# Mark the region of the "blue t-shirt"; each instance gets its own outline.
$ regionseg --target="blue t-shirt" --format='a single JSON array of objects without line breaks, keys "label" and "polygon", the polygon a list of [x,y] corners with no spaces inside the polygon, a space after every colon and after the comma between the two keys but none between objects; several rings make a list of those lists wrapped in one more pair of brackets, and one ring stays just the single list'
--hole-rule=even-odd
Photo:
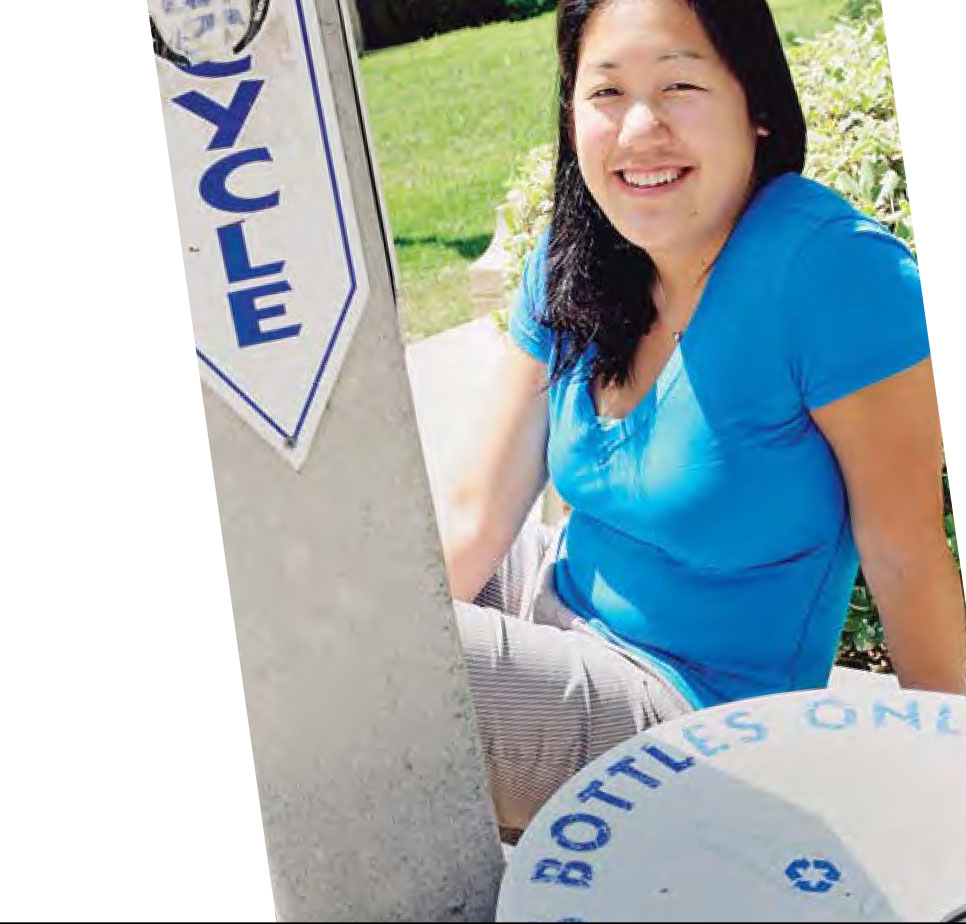
[{"label": "blue t-shirt", "polygon": [[[832,191],[792,173],[767,183],[749,204],[717,260],[686,332],[649,393],[627,417],[614,423],[597,417],[590,389],[587,358],[549,390],[548,471],[557,491],[572,508],[557,554],[555,579],[562,600],[599,630],[653,663],[698,707],[775,692],[824,686],[834,659],[858,566],[841,469],[809,412],[914,365],[929,355],[918,270],[904,245]],[[547,236],[528,259],[509,329],[516,343],[543,363],[553,363],[553,335],[544,325]]]}]

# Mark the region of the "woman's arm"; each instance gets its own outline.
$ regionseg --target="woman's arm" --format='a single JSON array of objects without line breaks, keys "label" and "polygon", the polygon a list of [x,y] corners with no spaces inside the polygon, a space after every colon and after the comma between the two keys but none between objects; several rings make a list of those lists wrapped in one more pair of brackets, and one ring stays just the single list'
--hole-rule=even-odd
[{"label": "woman's arm", "polygon": [[511,342],[497,370],[488,397],[488,404],[467,450],[460,479],[447,494],[447,508],[442,515],[443,550],[453,598],[471,602],[494,571],[508,550],[546,481],[545,461],[548,423],[548,408],[546,391],[547,371],[545,366]]},{"label": "woman's arm", "polygon": [[883,622],[888,646],[901,686],[966,694],[966,621],[960,577],[945,540],[941,478],[941,438],[931,365],[928,359],[907,370],[811,412],[814,420],[829,442],[840,464],[847,489],[853,530],[864,573],[875,598]]}]

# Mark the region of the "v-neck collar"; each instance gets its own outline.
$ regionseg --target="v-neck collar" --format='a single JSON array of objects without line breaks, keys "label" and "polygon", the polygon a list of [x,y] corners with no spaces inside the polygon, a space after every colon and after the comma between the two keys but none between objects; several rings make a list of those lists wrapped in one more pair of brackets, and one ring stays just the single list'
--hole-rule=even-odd
[{"label": "v-neck collar", "polygon": [[728,257],[766,190],[777,182],[773,180],[757,191],[745,207],[711,267],[707,282],[698,301],[689,323],[650,388],[636,405],[622,418],[607,418],[598,414],[593,395],[593,384],[587,363],[579,379],[580,398],[589,429],[603,442],[620,442],[651,418],[677,380],[685,361],[685,349],[694,344],[708,315],[713,315],[713,307],[722,265]]},{"label": "v-neck collar", "polygon": [[593,392],[593,381],[588,368],[579,380],[580,396],[591,429],[604,441],[622,440],[651,418],[675,382],[684,364],[684,350],[694,341],[708,311],[707,307],[713,295],[718,268],[734,236],[733,231],[711,268],[707,281],[688,325],[650,387],[637,404],[625,416],[618,418],[608,418],[598,414]]},{"label": "v-neck collar", "polygon": [[665,363],[651,387],[638,403],[622,418],[611,418],[603,417],[597,413],[592,391],[593,383],[589,376],[582,376],[579,382],[580,396],[590,428],[602,441],[622,440],[635,431],[640,424],[648,420],[660,405],[677,378],[683,364],[683,336]]}]

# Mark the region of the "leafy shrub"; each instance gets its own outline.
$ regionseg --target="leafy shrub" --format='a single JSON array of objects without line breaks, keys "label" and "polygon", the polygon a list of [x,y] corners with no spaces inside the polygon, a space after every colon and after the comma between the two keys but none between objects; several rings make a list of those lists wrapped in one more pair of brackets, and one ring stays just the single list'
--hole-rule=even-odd
[{"label": "leafy shrub", "polygon": [[504,249],[507,255],[507,274],[505,278],[505,287],[508,294],[514,293],[519,286],[524,258],[534,245],[539,236],[549,224],[552,210],[552,189],[554,158],[553,145],[546,144],[534,148],[523,157],[508,182],[505,215],[509,234],[504,240]]},{"label": "leafy shrub", "polygon": [[[809,152],[805,174],[841,193],[860,211],[877,219],[914,251],[915,247],[883,24],[878,0],[849,0],[844,17],[830,31],[810,40],[798,40],[786,51],[807,120]],[[549,222],[551,212],[553,149],[548,144],[534,149],[518,165],[509,180],[505,214],[509,231],[505,246],[508,257],[507,292],[514,292],[519,283],[523,259]],[[860,570],[853,592],[839,651],[839,663],[875,670],[889,670],[891,666],[876,605]],[[944,517],[947,542],[959,562],[947,475],[943,465]]]},{"label": "leafy shrub", "polygon": [[812,40],[796,42],[787,53],[808,125],[808,157],[805,173],[839,192],[862,212],[881,221],[890,231],[914,248],[904,165],[901,151],[883,23],[880,15],[854,22],[840,21],[828,32]]},{"label": "leafy shrub", "polygon": [[847,0],[842,15],[848,19],[866,19],[873,18],[881,13],[881,7],[880,0]]}]

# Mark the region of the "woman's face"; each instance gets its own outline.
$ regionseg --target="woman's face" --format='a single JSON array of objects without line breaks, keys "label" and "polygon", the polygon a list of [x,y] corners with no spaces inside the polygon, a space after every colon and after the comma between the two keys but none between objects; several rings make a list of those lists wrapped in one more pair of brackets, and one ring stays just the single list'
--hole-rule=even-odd
[{"label": "woman's face", "polygon": [[747,199],[752,183],[757,138],[756,127],[750,121],[743,89],[716,52],[694,12],[681,0],[612,0],[592,14],[585,27],[578,63],[573,104],[575,148],[585,184],[606,216],[623,236],[659,261],[662,256],[675,260],[713,258],[725,241]]}]

